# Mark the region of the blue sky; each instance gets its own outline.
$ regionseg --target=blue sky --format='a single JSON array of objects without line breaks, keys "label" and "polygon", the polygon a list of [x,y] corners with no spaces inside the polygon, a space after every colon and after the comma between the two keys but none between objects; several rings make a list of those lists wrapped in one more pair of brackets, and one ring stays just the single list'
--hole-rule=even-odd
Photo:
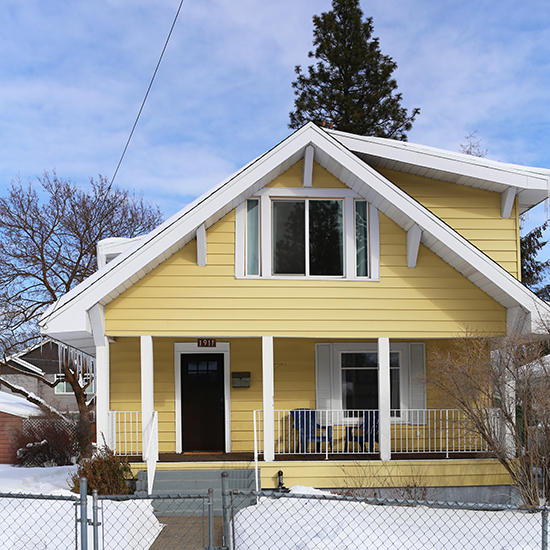
[{"label": "blue sky", "polygon": [[[119,186],[143,192],[146,198],[158,203],[167,216],[287,136],[289,111],[293,108],[294,65],[307,66],[312,37],[312,16],[330,9],[330,0],[239,0],[186,0],[139,124],[116,181]],[[82,184],[99,174],[112,177],[180,1],[177,0],[3,0],[0,11],[3,28],[0,38],[0,181],[3,193],[19,173],[24,180],[56,168],[58,175]],[[468,132],[476,129],[492,159],[550,169],[550,11],[543,0],[439,0],[386,0],[382,2],[361,2],[365,15],[374,17],[374,35],[379,37],[382,52],[393,57],[399,68],[395,73],[405,108],[421,107],[421,113],[409,135],[409,141],[457,151]],[[541,206],[530,216],[529,225],[542,222],[545,215]]]}]

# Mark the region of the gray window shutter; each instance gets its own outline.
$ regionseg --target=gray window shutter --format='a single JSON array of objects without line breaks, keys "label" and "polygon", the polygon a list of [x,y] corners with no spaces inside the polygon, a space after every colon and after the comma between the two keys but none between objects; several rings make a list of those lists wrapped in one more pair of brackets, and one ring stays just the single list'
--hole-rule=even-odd
[{"label": "gray window shutter", "polygon": [[316,408],[322,410],[328,410],[332,409],[332,370],[331,366],[332,356],[332,344],[316,344]]},{"label": "gray window shutter", "polygon": [[[411,343],[410,346],[410,390],[409,409],[426,409],[426,404],[425,363],[425,347],[423,343]],[[425,414],[421,412],[418,416],[419,423],[425,424]]]}]

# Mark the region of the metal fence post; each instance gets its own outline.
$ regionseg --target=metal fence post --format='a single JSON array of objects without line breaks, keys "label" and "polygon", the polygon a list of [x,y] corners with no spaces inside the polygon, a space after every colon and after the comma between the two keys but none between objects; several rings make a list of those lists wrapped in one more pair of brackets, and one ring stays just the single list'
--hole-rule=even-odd
[{"label": "metal fence post", "polygon": [[87,514],[87,479],[81,476],[80,481],[80,520],[79,520],[81,527],[81,550],[87,550],[87,521],[88,523]]},{"label": "metal fence post", "polygon": [[99,526],[100,524],[98,520],[98,493],[95,488],[93,491],[93,516],[92,514],[93,519],[92,523],[93,527],[93,550],[99,550]]},{"label": "metal fence post", "polygon": [[223,544],[225,548],[231,550],[232,546],[231,539],[231,523],[230,494],[228,486],[228,472],[224,471],[221,475],[222,489],[222,507],[223,529]]},{"label": "metal fence post", "polygon": [[214,521],[214,509],[213,511],[214,503],[214,492],[212,488],[209,488],[208,491],[208,550],[213,550],[214,546],[213,547],[214,529],[213,525]]},{"label": "metal fence post", "polygon": [[542,533],[541,550],[548,550],[548,508],[545,506],[542,510]]}]

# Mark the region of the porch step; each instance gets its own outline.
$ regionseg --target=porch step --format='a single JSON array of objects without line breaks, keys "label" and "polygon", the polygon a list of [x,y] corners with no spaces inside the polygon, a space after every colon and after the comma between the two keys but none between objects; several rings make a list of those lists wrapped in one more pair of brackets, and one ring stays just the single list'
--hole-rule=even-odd
[{"label": "porch step", "polygon": [[[221,489],[221,472],[228,471],[228,490],[254,490],[255,486],[254,469],[202,469],[186,470],[156,470],[152,493],[158,495],[168,495],[205,493],[210,488],[214,489],[214,514],[220,515],[222,510]],[[147,471],[139,471],[136,486],[136,492],[147,492]]]}]

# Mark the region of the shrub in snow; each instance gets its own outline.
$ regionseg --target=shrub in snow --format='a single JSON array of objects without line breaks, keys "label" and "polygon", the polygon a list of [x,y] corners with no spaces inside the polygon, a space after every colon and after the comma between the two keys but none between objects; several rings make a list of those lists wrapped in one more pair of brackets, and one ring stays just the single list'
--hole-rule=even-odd
[{"label": "shrub in snow", "polygon": [[51,418],[31,418],[24,421],[21,427],[14,430],[11,434],[11,443],[15,451],[17,465],[28,467],[43,467],[73,465],[77,448],[73,425],[62,420]]},{"label": "shrub in snow", "polygon": [[130,494],[130,489],[128,481],[132,478],[132,474],[129,464],[123,461],[110,449],[104,444],[91,458],[81,460],[75,473],[70,478],[69,486],[72,492],[80,493],[80,478],[83,477],[87,478],[87,490],[90,495],[95,488],[101,495],[111,495]]}]

